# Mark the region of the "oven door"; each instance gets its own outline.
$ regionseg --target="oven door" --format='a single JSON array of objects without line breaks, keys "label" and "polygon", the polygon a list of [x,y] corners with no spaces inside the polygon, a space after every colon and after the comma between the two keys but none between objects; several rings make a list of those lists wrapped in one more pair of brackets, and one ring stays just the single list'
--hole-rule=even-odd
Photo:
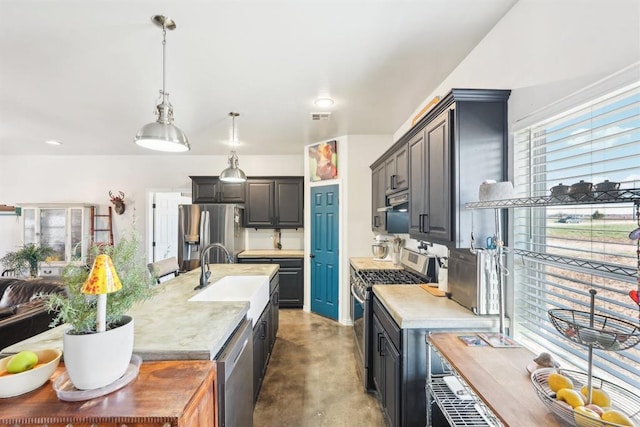
[{"label": "oven door", "polygon": [[361,377],[365,390],[370,390],[370,380],[366,362],[369,355],[366,346],[367,341],[365,337],[367,332],[368,326],[366,319],[368,314],[367,305],[367,292],[363,298],[359,291],[364,288],[363,284],[360,278],[352,271],[350,283],[351,285],[350,306],[351,318],[353,324],[354,336],[355,357],[358,369],[358,375]]}]

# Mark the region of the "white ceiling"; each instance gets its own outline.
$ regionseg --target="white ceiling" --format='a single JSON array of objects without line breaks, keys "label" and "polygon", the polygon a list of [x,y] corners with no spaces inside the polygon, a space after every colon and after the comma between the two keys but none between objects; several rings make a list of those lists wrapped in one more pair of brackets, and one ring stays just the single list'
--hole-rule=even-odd
[{"label": "white ceiling", "polygon": [[[133,136],[142,125],[155,120],[154,112],[162,82],[162,30],[151,23],[151,15],[163,14],[175,19],[178,29],[167,33],[167,64],[166,87],[174,108],[175,124],[188,135],[192,148],[190,154],[227,154],[231,111],[241,113],[236,121],[240,143],[239,154],[299,154],[303,145],[346,134],[392,134],[518,0],[254,0],[162,1],[140,0],[0,0],[0,15],[3,21],[0,39],[0,154],[153,154],[133,143]],[[332,107],[323,109],[313,106],[313,99],[325,93],[336,100]],[[310,112],[332,111],[331,121],[311,122]],[[42,143],[49,138],[64,143],[58,148]]]}]

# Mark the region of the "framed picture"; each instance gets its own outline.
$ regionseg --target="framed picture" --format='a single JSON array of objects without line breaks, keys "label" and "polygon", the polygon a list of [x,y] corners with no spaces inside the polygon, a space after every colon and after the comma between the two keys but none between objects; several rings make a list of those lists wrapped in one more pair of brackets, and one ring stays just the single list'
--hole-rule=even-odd
[{"label": "framed picture", "polygon": [[309,173],[310,181],[313,182],[332,179],[336,178],[338,174],[337,167],[337,141],[332,141],[320,143],[309,147]]}]

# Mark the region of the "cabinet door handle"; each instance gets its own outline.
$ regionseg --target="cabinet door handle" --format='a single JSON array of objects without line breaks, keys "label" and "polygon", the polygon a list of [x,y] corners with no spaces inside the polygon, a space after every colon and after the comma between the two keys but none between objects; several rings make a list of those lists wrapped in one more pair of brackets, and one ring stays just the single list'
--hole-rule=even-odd
[{"label": "cabinet door handle", "polygon": [[419,217],[419,232],[427,233],[429,229],[428,221],[427,220],[427,225],[425,228],[425,219],[429,220],[428,219],[428,214],[420,214]]},{"label": "cabinet door handle", "polygon": [[385,341],[384,335],[380,334],[378,336],[378,351],[381,357],[385,355],[384,348],[384,339]]},{"label": "cabinet door handle", "polygon": [[396,187],[396,176],[394,173],[390,178],[391,184],[390,182],[391,189],[395,189]]},{"label": "cabinet door handle", "polygon": [[373,218],[374,220],[373,222],[374,228],[380,226],[380,220],[379,215],[375,215]]},{"label": "cabinet door handle", "polygon": [[315,258],[315,255],[312,253],[310,253],[309,257],[311,258]]},{"label": "cabinet door handle", "polygon": [[260,339],[265,339],[266,335],[266,325],[267,327],[266,321],[262,321],[260,325],[261,330],[260,334]]}]

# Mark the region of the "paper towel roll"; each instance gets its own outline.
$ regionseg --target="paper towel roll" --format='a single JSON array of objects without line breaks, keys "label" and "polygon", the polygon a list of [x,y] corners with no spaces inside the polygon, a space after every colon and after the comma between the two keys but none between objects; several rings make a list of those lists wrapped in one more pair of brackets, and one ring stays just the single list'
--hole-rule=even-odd
[{"label": "paper towel roll", "polygon": [[491,201],[498,200],[509,199],[513,197],[513,185],[510,181],[500,182],[496,182],[492,180],[487,180],[480,185],[479,192],[479,201]]}]

